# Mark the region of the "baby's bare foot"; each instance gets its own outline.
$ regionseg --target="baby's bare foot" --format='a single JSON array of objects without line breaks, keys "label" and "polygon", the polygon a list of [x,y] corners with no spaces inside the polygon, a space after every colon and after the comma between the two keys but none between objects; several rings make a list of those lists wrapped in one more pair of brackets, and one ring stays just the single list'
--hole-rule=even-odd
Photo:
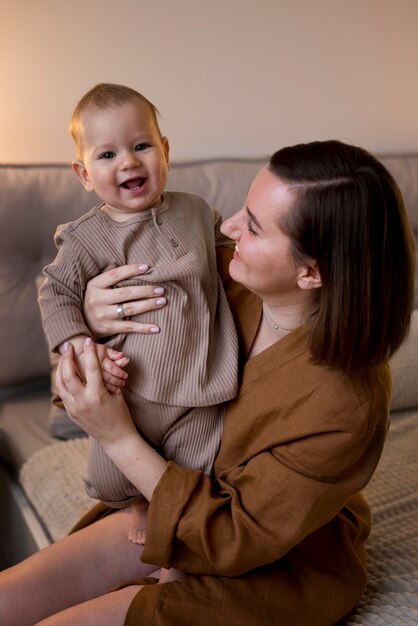
[{"label": "baby's bare foot", "polygon": [[146,531],[147,530],[134,527],[133,527],[129,530],[128,537],[129,541],[136,544],[143,545],[145,544],[146,535]]}]

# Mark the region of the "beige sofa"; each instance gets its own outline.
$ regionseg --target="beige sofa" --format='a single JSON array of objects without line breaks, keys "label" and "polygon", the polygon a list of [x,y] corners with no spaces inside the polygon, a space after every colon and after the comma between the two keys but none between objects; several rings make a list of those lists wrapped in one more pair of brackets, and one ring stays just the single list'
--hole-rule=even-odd
[{"label": "beige sofa", "polygon": [[[92,503],[83,491],[82,478],[86,464],[87,440],[63,413],[50,411],[50,361],[41,327],[37,303],[37,280],[43,267],[54,255],[53,234],[57,225],[77,217],[95,202],[95,197],[84,192],[68,165],[0,165],[0,351],[0,562],[1,567],[11,564],[64,535]],[[367,490],[374,516],[374,528],[369,542],[370,582],[356,614],[347,624],[381,624],[390,626],[418,624],[418,310],[415,310],[410,338],[391,362],[394,381],[390,433],[380,465]],[[172,164],[170,172],[169,188],[199,193],[227,217],[242,206],[248,185],[266,160],[223,159],[198,162]],[[400,185],[416,236],[418,236],[418,154],[381,157]]]}]

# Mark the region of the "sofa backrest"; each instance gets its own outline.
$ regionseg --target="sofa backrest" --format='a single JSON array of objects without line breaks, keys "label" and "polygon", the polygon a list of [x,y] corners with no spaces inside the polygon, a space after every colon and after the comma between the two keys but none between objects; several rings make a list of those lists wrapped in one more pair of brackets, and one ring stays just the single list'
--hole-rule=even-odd
[{"label": "sofa backrest", "polygon": [[[40,320],[37,302],[36,280],[43,268],[55,255],[53,236],[57,225],[76,218],[98,202],[97,197],[84,191],[69,165],[10,165],[2,164],[0,171],[0,387],[49,375],[49,360]],[[254,176],[266,163],[266,159],[218,159],[185,163],[175,163],[170,166],[169,189],[186,191],[199,194],[212,206],[217,207],[226,218],[242,207],[249,186]],[[415,233],[418,238],[418,154],[405,155],[388,155],[381,158],[400,185]]]}]

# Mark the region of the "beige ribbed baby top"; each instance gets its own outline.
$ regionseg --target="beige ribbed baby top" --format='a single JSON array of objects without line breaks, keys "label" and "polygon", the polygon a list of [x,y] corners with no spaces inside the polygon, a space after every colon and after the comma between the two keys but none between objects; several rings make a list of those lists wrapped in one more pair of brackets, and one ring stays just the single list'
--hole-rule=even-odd
[{"label": "beige ribbed baby top", "polygon": [[150,270],[145,274],[118,285],[149,284],[163,286],[168,303],[163,309],[138,316],[138,322],[159,324],[161,330],[159,334],[146,335],[131,333],[112,337],[105,343],[123,351],[129,358],[129,387],[135,393],[153,402],[192,407],[218,404],[235,396],[237,383],[237,341],[234,323],[216,267],[215,247],[228,241],[220,232],[221,216],[197,196],[179,192],[165,192],[161,204],[124,222],[115,222],[97,206],[74,222],[59,227],[55,237],[58,253],[55,261],[44,269],[45,279],[40,292],[40,303],[44,329],[52,350],[76,334],[90,334],[83,316],[83,300],[87,282],[94,276],[116,266],[134,263],[148,263]]}]

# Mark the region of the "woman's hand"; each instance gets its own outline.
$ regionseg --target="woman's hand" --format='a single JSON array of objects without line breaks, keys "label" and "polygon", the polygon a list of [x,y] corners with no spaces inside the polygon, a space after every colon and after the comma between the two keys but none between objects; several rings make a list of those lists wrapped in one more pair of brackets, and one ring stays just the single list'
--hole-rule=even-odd
[{"label": "woman's hand", "polygon": [[79,373],[73,345],[69,343],[65,344],[65,351],[61,358],[57,368],[56,379],[56,388],[62,400],[71,419],[90,435],[104,445],[115,440],[122,440],[136,432],[128,409],[121,393],[110,393],[106,387],[103,379],[100,360],[97,354],[97,348],[90,338],[86,338],[83,356],[83,380]]},{"label": "woman's hand", "polygon": [[108,271],[95,277],[88,282],[84,300],[84,317],[94,337],[102,337],[120,333],[127,333],[131,332],[148,334],[153,333],[158,333],[160,329],[156,324],[143,324],[139,322],[134,322],[118,315],[117,306],[123,304],[123,313],[127,317],[162,308],[166,303],[166,299],[162,296],[164,292],[163,287],[148,285],[123,287],[112,289],[114,285],[129,278],[143,274],[149,269],[147,265],[126,265]]},{"label": "woman's hand", "polygon": [[[113,393],[119,393],[125,385],[128,374],[122,369],[128,364],[129,359],[124,356],[123,352],[117,351],[102,344],[96,344],[96,353],[102,368],[103,381],[108,390]],[[73,350],[73,357],[80,379],[85,381],[84,350],[84,346],[87,335],[77,335],[70,338],[68,342],[61,344],[58,348],[62,355],[68,348],[68,343],[71,343]]]},{"label": "woman's hand", "polygon": [[87,338],[84,345],[85,383],[81,380],[78,374],[74,357],[74,349],[69,343],[58,365],[56,376],[56,389],[63,401],[69,416],[84,430],[101,444],[107,454],[133,485],[150,501],[156,485],[165,471],[167,463],[138,433],[132,421],[130,413],[121,393],[112,394],[105,387],[95,345],[91,338]]}]

